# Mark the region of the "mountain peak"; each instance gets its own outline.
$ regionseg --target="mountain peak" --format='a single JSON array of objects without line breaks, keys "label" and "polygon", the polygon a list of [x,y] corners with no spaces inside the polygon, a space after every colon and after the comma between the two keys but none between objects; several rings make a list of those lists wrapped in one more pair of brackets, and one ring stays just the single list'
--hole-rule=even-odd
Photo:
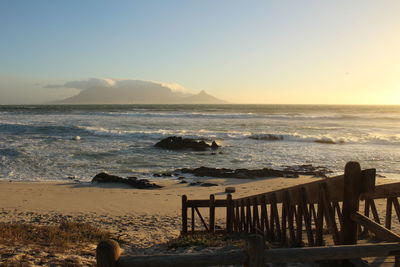
[{"label": "mountain peak", "polygon": [[[223,104],[228,102],[219,99],[201,90],[199,94],[183,94],[179,92],[176,92],[167,87],[166,87],[159,83],[139,80],[116,80],[111,86],[105,86],[102,84],[95,84],[95,86],[87,87],[83,88],[77,95],[71,97],[57,102],[57,103],[68,104]],[[77,83],[75,81],[74,85],[79,85],[83,82]]]}]

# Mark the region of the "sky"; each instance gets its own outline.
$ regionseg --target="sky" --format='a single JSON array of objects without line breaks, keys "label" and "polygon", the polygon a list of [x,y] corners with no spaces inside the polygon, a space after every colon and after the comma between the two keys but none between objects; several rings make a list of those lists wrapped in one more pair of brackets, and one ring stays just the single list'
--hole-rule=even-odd
[{"label": "sky", "polygon": [[73,88],[53,88],[47,85],[92,79],[133,79],[176,84],[192,92],[203,90],[215,96],[234,103],[297,104],[400,104],[400,1],[391,0],[311,1],[300,0],[274,1],[208,1],[108,1],[94,0],[44,1],[0,0],[0,104],[24,104],[39,103],[67,97],[80,92]]}]

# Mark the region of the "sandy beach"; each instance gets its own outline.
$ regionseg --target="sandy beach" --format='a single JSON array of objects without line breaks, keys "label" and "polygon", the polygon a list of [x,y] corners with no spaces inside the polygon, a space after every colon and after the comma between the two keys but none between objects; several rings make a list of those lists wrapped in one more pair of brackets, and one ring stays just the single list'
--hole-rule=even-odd
[{"label": "sandy beach", "polygon": [[[310,182],[321,178],[302,177],[297,179],[285,178],[275,178],[250,180],[238,179],[202,179],[202,181],[215,183],[219,185],[211,187],[191,186],[187,184],[180,184],[180,180],[174,179],[164,179],[154,180],[157,184],[164,185],[162,189],[145,190],[132,188],[122,184],[101,184],[66,182],[0,182],[0,222],[8,222],[31,223],[41,225],[57,224],[63,221],[86,222],[107,230],[126,242],[123,246],[125,253],[144,254],[156,253],[162,248],[162,244],[179,236],[181,225],[180,215],[181,203],[181,196],[185,194],[191,199],[208,199],[210,194],[215,194],[217,199],[227,198],[224,192],[225,186],[235,186],[237,191],[233,196],[240,197],[286,187],[300,183]],[[43,258],[47,255],[38,255],[34,248],[20,247],[12,250],[0,245],[0,254],[8,254],[7,260],[20,260],[23,254],[32,255],[25,260],[35,266],[39,256]],[[94,263],[95,243],[93,245],[85,248],[86,254],[79,256],[64,253],[55,255],[56,258],[67,259],[85,265]],[[1,259],[6,260],[5,256]]]},{"label": "sandy beach", "polygon": [[[179,236],[181,225],[180,216],[181,196],[185,194],[191,199],[207,199],[210,194],[215,194],[217,200],[227,198],[224,192],[225,186],[235,186],[237,192],[233,194],[234,198],[251,195],[287,187],[298,184],[314,181],[321,178],[303,176],[299,178],[275,178],[247,180],[243,179],[202,179],[202,181],[217,183],[219,186],[207,187],[183,185],[176,179],[165,179],[153,180],[158,184],[163,185],[163,189],[154,189],[150,190],[136,189],[120,184],[101,184],[66,182],[0,182],[0,222],[8,222],[31,223],[41,225],[57,224],[63,221],[86,222],[111,232],[118,238],[125,241],[122,246],[126,254],[148,254],[162,252],[164,248],[161,244]],[[21,247],[13,249],[11,254],[9,248],[0,245],[0,254],[9,255],[1,260],[21,260],[22,255],[29,255],[25,260],[35,267],[38,257],[44,257],[43,251],[41,256],[33,248]],[[64,253],[52,256],[65,259],[84,265],[90,265],[94,263],[95,244],[84,247],[85,254],[80,256]],[[378,179],[377,184],[394,182],[390,179]],[[378,210],[384,209],[384,203],[377,203]]]}]

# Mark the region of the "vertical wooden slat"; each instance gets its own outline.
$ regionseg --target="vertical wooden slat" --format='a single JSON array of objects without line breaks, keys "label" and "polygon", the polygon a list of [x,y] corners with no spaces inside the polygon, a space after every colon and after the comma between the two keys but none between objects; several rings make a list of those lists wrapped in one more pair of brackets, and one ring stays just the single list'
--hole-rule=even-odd
[{"label": "vertical wooden slat", "polygon": [[330,196],[329,192],[325,183],[320,184],[320,192],[322,199],[323,206],[324,210],[323,213],[326,219],[327,224],[330,232],[333,238],[335,245],[338,245],[340,242],[339,235],[333,211],[330,200]]},{"label": "vertical wooden slat", "polygon": [[399,202],[397,197],[393,197],[392,200],[393,205],[395,209],[399,222],[400,222],[400,207]]},{"label": "vertical wooden slat", "polygon": [[195,214],[194,207],[192,207],[191,210],[191,229],[193,235],[195,231]]},{"label": "vertical wooden slat", "polygon": [[261,231],[258,208],[258,201],[257,197],[254,197],[253,200],[253,224],[256,231]]},{"label": "vertical wooden slat", "polygon": [[302,187],[298,190],[300,190],[300,201],[302,209],[302,214],[303,212],[305,226],[307,234],[308,244],[310,246],[314,246],[314,239],[312,229],[311,220],[311,216],[307,207],[308,200],[306,188]]},{"label": "vertical wooden slat", "polygon": [[297,211],[296,215],[296,241],[298,245],[300,245],[302,244],[303,224],[303,214],[302,209],[300,203],[298,206],[297,204],[297,209],[296,208],[296,205],[295,207]]},{"label": "vertical wooden slat", "polygon": [[244,199],[241,199],[240,202],[241,221],[241,231],[243,232],[247,232],[248,230],[248,228],[245,215],[245,204]]},{"label": "vertical wooden slat", "polygon": [[375,201],[372,199],[370,199],[369,202],[371,209],[371,211],[373,215],[375,222],[379,223],[380,225],[380,220],[379,215],[377,211],[376,204],[375,206]]},{"label": "vertical wooden slat", "polygon": [[269,229],[270,227],[270,232],[268,237],[270,240],[274,240],[275,236],[275,214],[273,210],[274,210],[273,205],[271,202],[270,207],[270,216],[269,221],[270,225]]},{"label": "vertical wooden slat", "polygon": [[271,200],[272,211],[274,214],[275,225],[276,231],[276,237],[279,238],[280,238],[281,234],[281,230],[279,216],[277,205],[276,194],[274,191],[271,196]]},{"label": "vertical wooden slat", "polygon": [[215,230],[215,197],[212,193],[210,196],[209,205],[209,232],[213,233]]},{"label": "vertical wooden slat", "polygon": [[343,226],[341,232],[341,238],[342,244],[356,244],[358,236],[358,227],[356,222],[351,219],[351,215],[359,210],[359,200],[361,192],[361,170],[360,166],[358,162],[348,162],[345,167],[344,174],[344,190],[343,201],[342,216]]},{"label": "vertical wooden slat", "polygon": [[386,212],[385,221],[385,226],[387,229],[391,229],[391,225],[392,209],[392,200],[391,198],[387,198]]},{"label": "vertical wooden slat", "polygon": [[289,232],[289,236],[292,243],[295,243],[296,239],[295,236],[295,232],[293,222],[293,215],[294,215],[290,199],[290,196],[289,191],[285,191],[283,195],[284,197],[284,202],[287,204],[285,205],[286,211],[288,224]]},{"label": "vertical wooden slat", "polygon": [[235,218],[234,225],[234,232],[240,232],[240,217],[238,201],[235,200],[234,203],[234,211],[235,215],[234,213]]},{"label": "vertical wooden slat", "polygon": [[182,235],[186,235],[187,233],[187,197],[188,196],[184,195],[182,197],[182,211],[181,209],[182,215]]},{"label": "vertical wooden slat", "polygon": [[334,213],[338,214],[337,215],[340,226],[340,229],[343,229],[343,220],[342,213],[340,209],[339,203],[335,201],[335,202],[331,203],[333,204]]},{"label": "vertical wooden slat", "polygon": [[311,219],[315,221],[317,217],[315,208],[314,203],[310,203],[309,206],[310,213]]},{"label": "vertical wooden slat", "polygon": [[[366,199],[364,203],[364,215],[367,217],[369,217],[370,211],[370,203],[368,199]],[[363,227],[362,233],[360,234],[364,235],[368,233],[368,231],[367,227]]]},{"label": "vertical wooden slat", "polygon": [[251,214],[251,208],[250,199],[248,198],[245,199],[246,209],[246,223],[247,227],[246,232],[253,232],[254,229],[253,228]]},{"label": "vertical wooden slat", "polygon": [[282,213],[281,224],[282,224],[281,229],[281,240],[280,240],[282,244],[285,244],[287,240],[287,235],[286,231],[287,221],[288,216],[287,215],[287,204],[284,200],[282,203],[282,210],[281,215]]},{"label": "vertical wooden slat", "polygon": [[227,194],[227,198],[226,217],[226,229],[228,233],[231,233],[233,230],[233,219],[234,221],[233,210],[232,196],[231,194]]},{"label": "vertical wooden slat", "polygon": [[316,225],[316,230],[315,239],[316,246],[322,246],[324,242],[323,241],[323,216],[324,216],[323,212],[324,210],[323,205],[323,201],[321,193],[320,192],[317,208],[317,214],[315,223]]},{"label": "vertical wooden slat", "polygon": [[261,198],[261,227],[262,231],[266,232],[268,236],[269,229],[268,218],[268,214],[266,204],[266,199],[265,195],[262,195]]}]

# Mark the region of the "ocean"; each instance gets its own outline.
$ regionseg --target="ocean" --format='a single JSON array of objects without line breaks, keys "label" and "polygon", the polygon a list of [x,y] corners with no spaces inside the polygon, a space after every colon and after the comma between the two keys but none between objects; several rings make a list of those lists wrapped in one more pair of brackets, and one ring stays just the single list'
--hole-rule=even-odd
[{"label": "ocean", "polygon": [[[202,166],[223,168],[281,168],[288,165],[310,164],[327,167],[338,174],[342,172],[346,162],[351,160],[360,162],[362,168],[376,168],[379,174],[389,177],[400,178],[400,106],[340,106],[318,105],[58,105],[51,106],[0,106],[0,179],[8,180],[35,181],[62,180],[72,176],[82,181],[90,181],[93,176],[102,171],[117,175],[149,178],[155,173],[170,171],[185,167],[193,168]],[[174,135],[215,141],[222,146],[220,153],[184,151],[169,151],[156,148],[154,144],[162,139]],[[80,136],[80,140],[73,140],[75,136]]]}]

